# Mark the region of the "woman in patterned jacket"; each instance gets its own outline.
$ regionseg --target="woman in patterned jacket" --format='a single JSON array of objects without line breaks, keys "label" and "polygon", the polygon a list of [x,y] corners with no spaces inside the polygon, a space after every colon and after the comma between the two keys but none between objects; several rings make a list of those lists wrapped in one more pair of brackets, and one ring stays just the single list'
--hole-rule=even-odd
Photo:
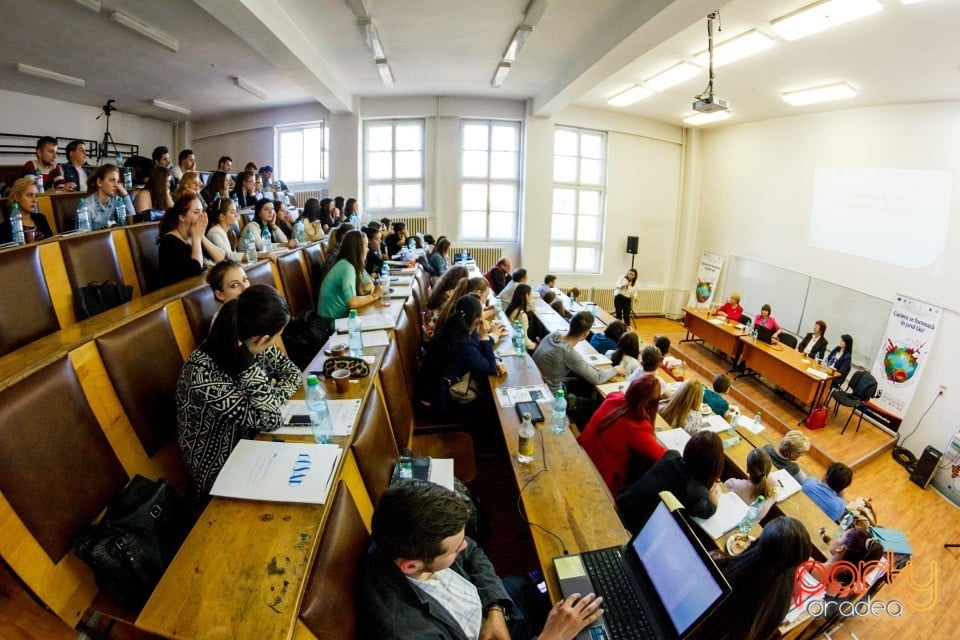
[{"label": "woman in patterned jacket", "polygon": [[266,285],[254,285],[245,290],[237,299],[226,302],[221,309],[206,340],[188,358],[179,378],[176,397],[179,447],[191,480],[193,496],[202,500],[207,496],[218,474],[232,450],[242,438],[252,438],[259,432],[270,432],[281,426],[281,407],[301,386],[301,371],[274,345],[290,317],[286,303],[276,290]]}]

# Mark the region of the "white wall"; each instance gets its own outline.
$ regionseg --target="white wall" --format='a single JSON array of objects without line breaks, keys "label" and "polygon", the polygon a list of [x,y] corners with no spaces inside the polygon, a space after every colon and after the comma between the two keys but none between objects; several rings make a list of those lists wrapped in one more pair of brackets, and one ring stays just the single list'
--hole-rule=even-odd
[{"label": "white wall", "polygon": [[[4,132],[31,135],[49,135],[67,138],[101,140],[105,129],[105,118],[96,119],[102,112],[100,108],[87,106],[4,90],[0,90],[0,118]],[[116,143],[139,145],[141,155],[149,157],[155,146],[173,146],[174,125],[160,120],[125,114],[120,111],[112,113],[110,124],[111,134]],[[34,158],[34,153],[23,156],[4,156],[0,161],[4,164],[18,164]],[[65,161],[65,150],[61,148],[61,161]]]},{"label": "white wall", "polygon": [[[906,446],[918,454],[928,443],[942,449],[960,425],[960,375],[955,363],[960,360],[960,157],[956,152],[956,142],[960,137],[960,103],[900,105],[841,111],[759,122],[707,131],[703,134],[702,174],[698,234],[699,249],[734,254],[800,272],[888,300],[898,292],[953,309],[946,312],[935,346],[914,401],[899,432],[909,434],[943,383],[951,389],[938,402]],[[939,270],[917,271],[808,246],[814,171],[817,167],[893,168],[950,171],[953,175],[953,195],[946,251]],[[856,327],[830,327],[830,334],[850,333],[856,341]],[[923,242],[905,233],[903,242]]]}]

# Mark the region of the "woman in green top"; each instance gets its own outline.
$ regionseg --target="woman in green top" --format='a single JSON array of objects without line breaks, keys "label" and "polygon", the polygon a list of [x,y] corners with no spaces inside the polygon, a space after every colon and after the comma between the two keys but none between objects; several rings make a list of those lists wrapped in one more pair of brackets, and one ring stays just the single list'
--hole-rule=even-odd
[{"label": "woman in green top", "polygon": [[364,268],[368,246],[365,236],[360,230],[352,230],[345,235],[341,243],[338,260],[323,279],[318,302],[318,314],[331,329],[336,319],[347,317],[350,309],[357,309],[380,299],[385,291],[379,283],[375,286]]}]

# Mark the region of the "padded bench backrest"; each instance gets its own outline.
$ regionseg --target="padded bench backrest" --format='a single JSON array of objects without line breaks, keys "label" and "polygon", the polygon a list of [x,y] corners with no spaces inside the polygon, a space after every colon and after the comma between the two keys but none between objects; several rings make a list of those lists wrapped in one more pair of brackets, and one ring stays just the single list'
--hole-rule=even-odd
[{"label": "padded bench backrest", "polygon": [[287,301],[292,317],[300,317],[312,307],[311,295],[304,271],[302,251],[294,251],[278,257],[277,266],[286,296]]},{"label": "padded bench backrest", "polygon": [[161,287],[159,259],[157,239],[159,235],[159,227],[157,223],[132,225],[126,229],[127,238],[141,291],[144,295]]},{"label": "padded bench backrest", "polygon": [[374,506],[389,484],[392,472],[399,453],[384,404],[376,385],[372,385],[368,394],[351,448],[368,493]]},{"label": "padded bench backrest", "polygon": [[60,330],[60,328],[41,265],[39,245],[28,245],[0,253],[0,282],[4,283],[0,288],[0,356],[13,351],[37,339]]},{"label": "padded bench backrest", "polygon": [[384,397],[398,448],[401,449],[410,447],[414,423],[413,406],[406,385],[404,368],[401,360],[399,346],[397,341],[392,341],[387,348],[379,371],[379,375]]},{"label": "padded bench backrest", "polygon": [[123,279],[116,250],[113,241],[113,234],[108,232],[82,234],[65,238],[60,241],[60,247],[71,288],[76,289],[95,281],[101,283],[107,281],[122,283]]}]

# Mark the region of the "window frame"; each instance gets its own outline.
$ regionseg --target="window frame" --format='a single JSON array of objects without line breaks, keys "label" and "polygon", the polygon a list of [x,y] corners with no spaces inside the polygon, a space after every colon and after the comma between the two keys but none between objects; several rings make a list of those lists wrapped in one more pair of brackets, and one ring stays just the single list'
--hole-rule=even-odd
[{"label": "window frame", "polygon": [[[423,213],[426,209],[426,118],[372,118],[363,120],[361,155],[362,153],[363,209],[377,215],[395,213],[407,215],[414,213]],[[409,125],[418,123],[420,130],[420,172],[420,178],[397,178],[397,125]],[[384,151],[369,151],[368,146],[369,135],[368,131],[371,126],[383,126],[389,124],[391,127],[391,179],[369,178],[369,168],[368,153],[381,153]],[[397,207],[396,202],[397,185],[420,185],[421,201],[418,207]],[[374,207],[368,191],[371,186],[381,186],[390,184],[392,192],[392,206],[388,208],[380,208]],[[405,149],[398,152],[414,151]]]},{"label": "window frame", "polygon": [[[485,118],[463,118],[460,123],[458,210],[459,216],[459,240],[463,242],[505,242],[516,243],[520,241],[520,231],[523,176],[523,122],[516,120]],[[493,133],[495,125],[508,125],[516,131],[515,170],[515,178],[492,178],[493,156]],[[495,185],[514,186],[514,222],[511,234],[507,237],[491,237],[491,188]],[[487,170],[485,178],[464,176],[464,154],[469,151],[478,151],[465,148],[465,129],[471,125],[481,125],[487,127]],[[464,235],[464,226],[463,191],[464,185],[485,185],[487,193],[487,203],[484,211],[470,210],[471,214],[483,213],[485,217],[485,231],[483,237]]]},{"label": "window frame", "polygon": [[[305,185],[320,184],[326,183],[329,179],[329,152],[330,124],[327,119],[315,121],[278,125],[274,126],[275,151],[274,160],[275,174],[287,184]],[[301,138],[301,145],[303,145],[303,133],[305,129],[321,129],[320,166],[320,179],[295,181],[283,178],[285,174],[282,159],[281,138],[284,133],[300,132]],[[304,158],[301,157],[301,177],[304,173]]]}]

